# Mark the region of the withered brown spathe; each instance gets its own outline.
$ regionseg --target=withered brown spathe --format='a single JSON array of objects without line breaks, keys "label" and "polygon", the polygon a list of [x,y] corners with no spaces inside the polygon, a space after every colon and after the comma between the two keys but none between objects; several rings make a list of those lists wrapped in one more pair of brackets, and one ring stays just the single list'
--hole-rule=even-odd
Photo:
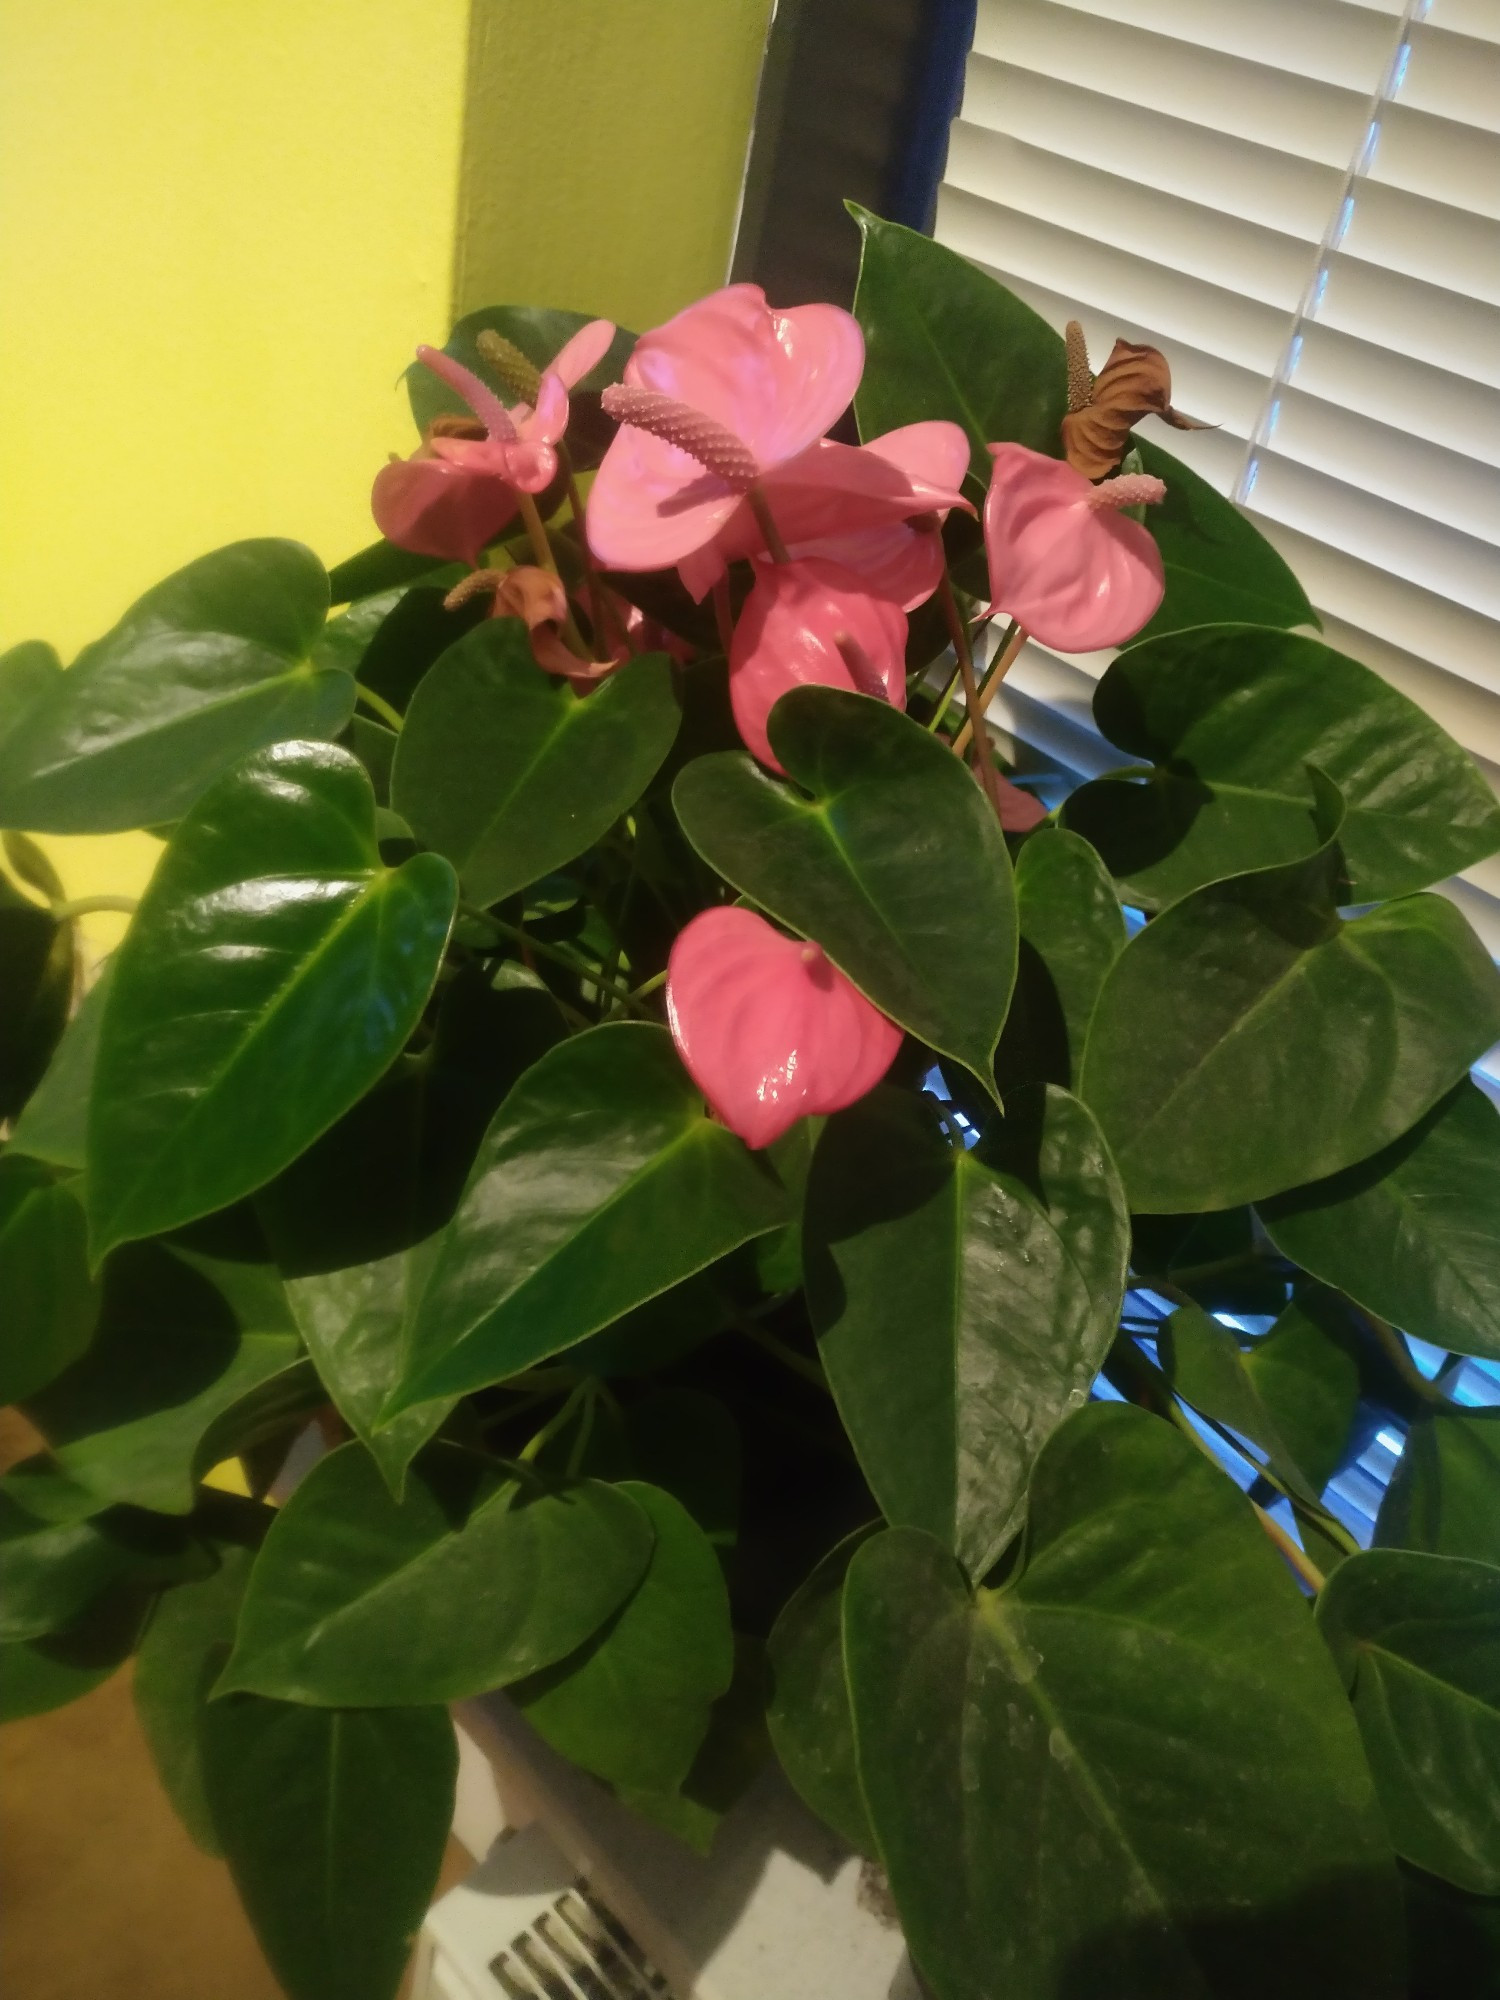
[{"label": "withered brown spathe", "polygon": [[1128,447],[1130,430],[1143,416],[1156,415],[1178,430],[1211,428],[1183,415],[1172,408],[1170,368],[1162,352],[1151,346],[1117,339],[1105,365],[1097,376],[1090,374],[1082,326],[1071,320],[1066,327],[1069,411],[1062,421],[1062,439],[1067,462],[1088,479],[1097,480],[1115,471]]}]

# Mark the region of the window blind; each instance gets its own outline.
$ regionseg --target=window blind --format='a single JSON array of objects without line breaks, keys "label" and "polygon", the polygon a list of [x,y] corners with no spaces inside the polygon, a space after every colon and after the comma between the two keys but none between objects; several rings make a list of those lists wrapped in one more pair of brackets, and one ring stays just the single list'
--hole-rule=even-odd
[{"label": "window blind", "polygon": [[[1166,447],[1243,507],[1294,568],[1321,615],[1327,639],[1382,674],[1465,744],[1500,792],[1500,0],[1073,0],[983,0],[938,204],[936,236],[1003,280],[1056,327],[1080,319],[1097,367],[1118,335],[1159,345],[1172,363],[1176,406],[1219,429],[1159,436]],[[1011,672],[991,719],[1081,772],[1120,762],[1092,731],[1088,697],[1109,656],[1064,661],[1031,644]],[[1446,888],[1500,956],[1500,860],[1488,860]]]}]

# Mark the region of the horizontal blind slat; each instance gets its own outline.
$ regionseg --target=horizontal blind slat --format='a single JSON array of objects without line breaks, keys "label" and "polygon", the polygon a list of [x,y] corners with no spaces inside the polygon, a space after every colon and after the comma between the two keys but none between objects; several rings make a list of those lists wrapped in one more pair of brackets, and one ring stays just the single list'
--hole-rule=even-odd
[{"label": "horizontal blind slat", "polygon": [[1496,219],[1500,217],[1500,139],[1463,123],[1398,103],[1387,106],[1381,120],[1379,139],[1369,173],[1371,179]]},{"label": "horizontal blind slat", "polygon": [[1294,380],[1299,389],[1367,415],[1397,421],[1429,440],[1500,466],[1500,390],[1482,387],[1463,376],[1436,368],[1316,321],[1306,326]]},{"label": "horizontal blind slat", "polygon": [[1068,13],[1083,17],[1061,32],[1079,34],[1098,32],[1098,24],[1141,31],[1199,50],[1274,66],[1285,73],[1371,95],[1377,90],[1392,51],[1393,25],[1389,19],[1348,5],[1346,0],[1237,0],[1226,6],[1223,0],[1056,0]]},{"label": "horizontal blind slat", "polygon": [[1345,169],[1366,132],[1370,89],[1349,89],[1292,75],[1269,64],[1196,48],[1185,42],[1104,21],[1078,22],[1077,13],[1053,0],[985,0],[980,7],[974,48],[977,52],[1243,138]]},{"label": "horizontal blind slat", "polygon": [[1493,553],[1500,542],[1500,472],[1476,459],[1430,443],[1399,428],[1328,404],[1301,387],[1300,370],[1292,385],[1280,393],[1270,441],[1276,453],[1375,496],[1380,496],[1487,544]]},{"label": "horizontal blind slat", "polygon": [[1456,374],[1465,375],[1492,388],[1500,388],[1500,309],[1463,294],[1392,274],[1351,255],[1338,253],[1331,259],[1327,287],[1316,314],[1318,321]]},{"label": "horizontal blind slat", "polygon": [[1264,378],[1275,368],[1293,323],[1290,311],[1244,300],[1236,294],[1096,242],[1086,235],[1046,224],[957,188],[943,187],[938,198],[939,238],[1009,283],[1010,275],[1136,319],[1153,318],[1169,336],[1257,371]]},{"label": "horizontal blind slat", "polygon": [[1095,240],[1205,281],[1224,285],[1289,312],[1295,310],[1305,291],[1315,261],[1315,239],[1311,241],[1228,216],[1211,207],[1069,159],[959,119],[951,132],[948,171],[950,184],[989,201],[1001,197],[1008,208],[1066,228],[1083,216]]},{"label": "horizontal blind slat", "polygon": [[1319,242],[1342,183],[1341,169],[1114,98],[1078,84],[977,55],[971,59],[962,109],[963,122],[1068,156],[1082,164],[1128,176],[1168,193],[1187,193],[1241,219]]},{"label": "horizontal blind slat", "polygon": [[1500,135],[1500,49],[1494,42],[1419,22],[1410,31],[1411,54],[1399,86],[1398,101],[1416,110],[1433,112]]}]

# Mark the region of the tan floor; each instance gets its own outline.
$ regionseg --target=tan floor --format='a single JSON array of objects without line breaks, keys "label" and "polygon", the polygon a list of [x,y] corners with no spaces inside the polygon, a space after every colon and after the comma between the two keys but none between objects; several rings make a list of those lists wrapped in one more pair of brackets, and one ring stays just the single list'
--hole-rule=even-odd
[{"label": "tan floor", "polygon": [[[202,1854],[182,1829],[160,1788],[133,1708],[128,1667],[83,1699],[53,1713],[0,1728],[0,1991],[7,2000],[279,2000],[280,1990],[260,1953],[223,1863]],[[0,1413],[0,1468],[29,1449],[14,1412]],[[439,1892],[471,1871],[473,1860],[451,1840]]]},{"label": "tan floor", "polygon": [[11,2000],[278,2000],[279,1990],[248,1928],[224,1865],[200,1853],[183,1831],[160,1789],[134,1714],[127,1670],[69,1708],[0,1729],[0,1981]]}]

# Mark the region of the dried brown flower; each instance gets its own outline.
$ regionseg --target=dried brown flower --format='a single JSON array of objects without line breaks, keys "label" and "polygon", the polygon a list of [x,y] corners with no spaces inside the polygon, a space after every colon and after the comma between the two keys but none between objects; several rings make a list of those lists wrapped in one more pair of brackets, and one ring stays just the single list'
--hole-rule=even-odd
[{"label": "dried brown flower", "polygon": [[1089,376],[1082,327],[1074,320],[1066,328],[1069,410],[1062,422],[1062,439],[1067,462],[1088,479],[1100,479],[1115,471],[1129,447],[1129,434],[1136,421],[1153,414],[1176,429],[1188,430],[1212,427],[1182,415],[1172,407],[1170,368],[1164,356],[1153,346],[1117,340],[1102,371],[1095,377]]}]

